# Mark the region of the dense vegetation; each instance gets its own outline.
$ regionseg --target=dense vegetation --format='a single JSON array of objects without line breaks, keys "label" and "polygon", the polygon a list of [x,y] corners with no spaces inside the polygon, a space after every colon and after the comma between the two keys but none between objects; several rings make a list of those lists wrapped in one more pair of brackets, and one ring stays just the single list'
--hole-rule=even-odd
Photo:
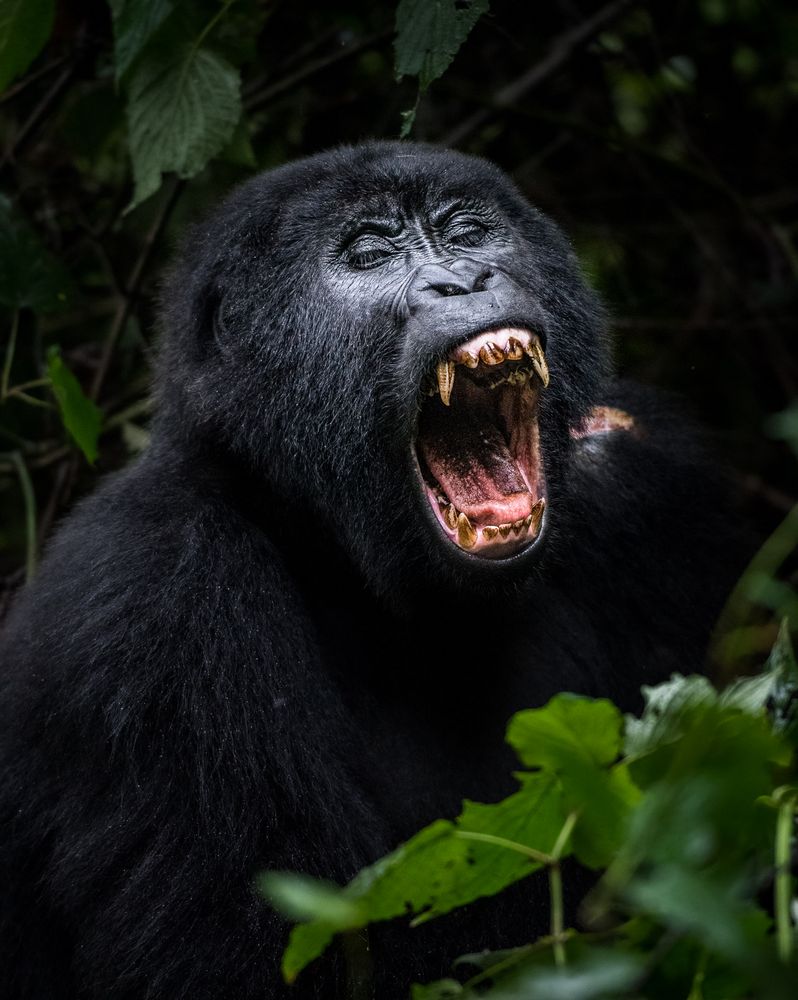
[{"label": "dense vegetation", "polygon": [[[465,955],[455,963],[459,977],[413,987],[413,1000],[559,1000],[620,1000],[626,998],[709,1000],[788,1000],[795,995],[796,953],[795,915],[798,905],[791,871],[794,822],[798,794],[795,752],[798,747],[798,670],[785,626],[764,675],[736,682],[719,695],[704,677],[677,678],[645,691],[647,705],[641,718],[624,718],[610,702],[561,694],[543,708],[519,712],[509,723],[507,738],[520,758],[519,791],[491,806],[468,801],[455,821],[436,821],[388,856],[363,871],[343,890],[294,875],[265,875],[261,887],[274,903],[302,922],[294,931],[283,959],[284,975],[290,982],[342,932],[352,936],[371,922],[411,916],[411,928],[546,869],[550,888],[551,934],[509,950]],[[603,874],[580,912],[588,932],[578,933],[565,925],[561,865],[569,856]],[[359,979],[358,950],[350,945],[347,954],[352,980]]]},{"label": "dense vegetation", "polygon": [[[745,517],[767,542],[732,597],[719,628],[714,659],[727,675],[762,664],[784,624],[768,674],[718,695],[704,681],[682,679],[651,693],[643,720],[624,723],[611,704],[564,698],[514,719],[509,736],[525,767],[518,796],[494,806],[467,805],[457,822],[435,824],[343,892],[289,880],[269,886],[282,906],[304,919],[286,955],[286,972],[294,976],[333,935],[396,914],[395,885],[423,920],[545,867],[552,886],[552,936],[502,956],[469,956],[467,977],[416,990],[417,998],[472,997],[488,986],[492,997],[788,997],[794,966],[794,888],[790,873],[795,795],[794,666],[788,628],[798,620],[794,551],[798,533],[796,466],[789,447],[798,441],[798,358],[793,348],[798,287],[798,10],[786,0],[701,0],[659,4],[621,0],[524,5],[504,0],[403,0],[399,3],[241,0],[0,0],[0,618],[10,595],[32,573],[54,523],[96,480],[146,447],[158,276],[185,224],[251,172],[341,142],[406,134],[488,156],[512,174],[523,191],[571,232],[588,273],[610,303],[621,371],[680,392],[710,429],[730,463]],[[586,934],[561,926],[559,864],[569,853],[604,875],[585,908]],[[450,881],[435,880],[450,859]],[[464,863],[479,877],[461,878]]]}]

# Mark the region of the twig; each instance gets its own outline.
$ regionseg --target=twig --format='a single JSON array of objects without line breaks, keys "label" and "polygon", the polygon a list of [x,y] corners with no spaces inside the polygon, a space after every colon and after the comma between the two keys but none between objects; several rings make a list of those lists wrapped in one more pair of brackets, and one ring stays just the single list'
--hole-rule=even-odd
[{"label": "twig", "polygon": [[450,146],[458,145],[489,121],[494,114],[515,103],[524,95],[547,79],[563,65],[577,48],[591,39],[605,24],[618,16],[630,4],[632,0],[615,0],[603,7],[592,16],[557,37],[544,58],[515,80],[497,92],[490,108],[479,110],[442,137],[441,143]]},{"label": "twig", "polygon": [[61,73],[17,133],[0,160],[0,166],[6,165],[14,160],[16,154],[20,148],[27,140],[65,88],[75,70],[75,64],[70,64]]},{"label": "twig", "polygon": [[8,397],[10,373],[14,356],[19,326],[20,312],[17,308],[13,313],[10,333],[3,364],[2,375],[0,378],[0,402],[4,401]]},{"label": "twig", "polygon": [[34,72],[30,73],[4,92],[0,98],[0,106],[10,101],[29,86],[37,80],[47,75],[66,61],[67,56],[60,56],[51,61],[47,64]]},{"label": "twig", "polygon": [[289,74],[245,100],[245,110],[250,113],[262,108],[275,98],[319,73],[356,55],[365,50],[390,38],[393,33],[392,29],[370,35],[330,55],[314,60],[295,72]]},{"label": "twig", "polygon": [[141,251],[131,271],[127,285],[125,298],[118,306],[102,349],[100,360],[89,393],[90,397],[93,401],[97,400],[108,371],[115,346],[131,314],[134,305],[138,297],[144,274],[158,240],[167,224],[170,215],[185,186],[185,180],[176,180],[144,240]]},{"label": "twig", "polygon": [[34,492],[28,470],[19,451],[14,451],[9,456],[19,479],[25,510],[26,548],[25,579],[28,583],[34,576],[36,565],[37,535],[36,526],[36,508]]}]

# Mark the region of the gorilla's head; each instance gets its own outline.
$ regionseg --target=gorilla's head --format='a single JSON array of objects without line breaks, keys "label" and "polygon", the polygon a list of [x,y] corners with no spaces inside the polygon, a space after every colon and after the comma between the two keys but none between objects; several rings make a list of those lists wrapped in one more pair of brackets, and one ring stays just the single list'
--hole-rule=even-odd
[{"label": "gorilla's head", "polygon": [[414,581],[478,588],[528,572],[558,532],[558,506],[567,493],[572,434],[586,417],[608,365],[599,304],[583,282],[569,244],[555,225],[526,202],[501,170],[479,159],[424,145],[384,142],[330,151],[261,175],[237,190],[210,219],[193,230],[164,293],[165,345],[161,360],[159,436],[200,442],[235,457],[257,491],[260,483],[287,547],[293,532],[327,545],[334,538],[375,588],[385,592]]}]

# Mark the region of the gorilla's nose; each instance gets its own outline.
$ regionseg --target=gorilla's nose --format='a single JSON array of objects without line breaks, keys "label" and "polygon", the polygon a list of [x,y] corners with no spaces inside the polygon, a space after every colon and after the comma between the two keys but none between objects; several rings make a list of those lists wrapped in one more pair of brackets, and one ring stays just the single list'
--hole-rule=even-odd
[{"label": "gorilla's nose", "polygon": [[447,265],[437,264],[427,264],[419,267],[408,289],[407,296],[411,311],[421,306],[435,304],[437,300],[454,296],[462,296],[486,290],[490,280],[494,275],[494,269],[469,258],[461,258]]}]

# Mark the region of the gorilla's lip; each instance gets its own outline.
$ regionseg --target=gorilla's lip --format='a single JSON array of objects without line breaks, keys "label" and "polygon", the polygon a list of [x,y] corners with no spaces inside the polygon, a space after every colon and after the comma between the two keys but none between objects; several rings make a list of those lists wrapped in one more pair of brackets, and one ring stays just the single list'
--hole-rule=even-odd
[{"label": "gorilla's lip", "polygon": [[486,559],[510,559],[536,544],[541,535],[546,505],[546,492],[537,415],[539,394],[549,383],[549,373],[539,335],[527,327],[505,326],[482,331],[455,346],[429,371],[423,386],[424,396],[414,444],[416,463],[423,494],[445,538],[462,552]]}]

